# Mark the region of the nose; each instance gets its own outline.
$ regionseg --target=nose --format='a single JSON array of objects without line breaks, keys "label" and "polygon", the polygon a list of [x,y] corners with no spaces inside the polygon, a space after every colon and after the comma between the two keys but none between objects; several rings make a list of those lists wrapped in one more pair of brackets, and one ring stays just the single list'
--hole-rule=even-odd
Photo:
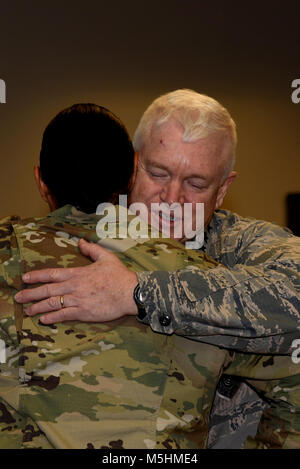
[{"label": "nose", "polygon": [[161,201],[169,204],[170,205],[173,203],[178,203],[183,204],[184,202],[184,195],[181,184],[179,181],[171,180],[166,183],[162,188],[160,193],[160,197]]}]

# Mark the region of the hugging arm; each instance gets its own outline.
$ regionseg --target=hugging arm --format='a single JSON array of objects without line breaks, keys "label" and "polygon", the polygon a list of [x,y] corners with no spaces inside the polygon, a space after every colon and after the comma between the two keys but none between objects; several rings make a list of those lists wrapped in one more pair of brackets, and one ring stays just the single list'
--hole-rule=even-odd
[{"label": "hugging arm", "polygon": [[[57,269],[30,273],[29,283],[42,282],[54,282],[38,288],[23,291],[16,299],[21,302],[44,300],[30,307],[28,314],[35,314],[59,308],[59,295],[65,295],[67,306],[76,307],[76,316],[69,315],[67,309],[46,315],[43,321],[49,323],[64,319],[72,319],[102,321],[128,314],[138,314],[132,295],[138,278],[145,301],[146,316],[143,321],[151,326],[153,330],[167,334],[176,333],[218,346],[256,353],[292,353],[293,340],[300,337],[300,240],[278,227],[262,222],[248,223],[245,229],[236,230],[222,222],[222,233],[211,236],[206,248],[208,254],[221,263],[207,272],[195,266],[173,272],[163,271],[132,273],[113,255],[97,245],[89,245],[82,240],[80,246],[84,253],[97,261],[91,266],[74,269]],[[94,310],[92,320],[88,315]]]}]

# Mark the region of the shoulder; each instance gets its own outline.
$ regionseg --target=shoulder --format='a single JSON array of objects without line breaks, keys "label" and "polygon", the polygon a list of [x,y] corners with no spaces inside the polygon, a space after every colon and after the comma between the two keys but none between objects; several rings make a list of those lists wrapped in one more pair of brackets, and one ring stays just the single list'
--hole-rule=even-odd
[{"label": "shoulder", "polygon": [[12,233],[12,228],[13,224],[19,221],[20,221],[21,218],[19,216],[15,215],[11,215],[4,218],[0,219],[0,235],[1,239],[2,237]]},{"label": "shoulder", "polygon": [[230,211],[222,209],[215,212],[212,221],[211,220],[212,231],[216,231],[220,233],[238,233],[241,235],[252,234],[252,236],[269,236],[273,238],[277,236],[283,238],[288,238],[294,235],[292,233],[288,228],[280,226],[274,223],[249,217],[244,217]]},{"label": "shoulder", "polygon": [[247,258],[252,253],[258,253],[264,251],[264,257],[274,255],[296,253],[300,253],[300,238],[292,234],[290,230],[267,221],[244,217],[227,210],[219,210],[215,212],[207,230],[207,237],[206,252],[219,261],[228,265],[233,265],[242,259]]},{"label": "shoulder", "polygon": [[13,225],[20,220],[20,217],[19,217],[15,215],[11,215],[13,216],[8,216],[0,220],[0,262],[3,263],[11,255],[11,248],[13,232]]}]

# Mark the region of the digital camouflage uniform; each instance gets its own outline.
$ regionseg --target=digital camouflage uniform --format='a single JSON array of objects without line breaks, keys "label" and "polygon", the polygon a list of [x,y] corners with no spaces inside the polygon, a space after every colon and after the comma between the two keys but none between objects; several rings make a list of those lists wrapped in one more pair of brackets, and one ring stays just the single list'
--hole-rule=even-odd
[{"label": "digital camouflage uniform", "polygon": [[[35,318],[22,318],[22,307],[13,302],[13,294],[22,287],[20,274],[33,269],[56,266],[85,265],[90,262],[78,253],[77,242],[80,236],[95,242],[95,217],[77,214],[71,207],[66,207],[41,220],[14,221],[3,225],[2,243],[1,336],[7,347],[7,363],[1,367],[1,447],[111,448],[200,448],[206,445],[209,414],[218,379],[223,370],[229,374],[252,379],[251,384],[262,391],[271,404],[264,413],[257,438],[247,440],[246,447],[298,447],[299,431],[298,366],[292,364],[290,357],[265,357],[230,353],[223,349],[179,337],[155,334],[131,317],[104,324],[70,322],[53,326],[44,326]],[[195,265],[204,270],[216,268],[216,263],[208,259],[203,253],[186,250],[173,240],[127,240],[106,241],[125,264],[134,271],[167,268],[174,271],[188,265],[192,270]],[[20,353],[15,330],[15,322],[19,331]]]},{"label": "digital camouflage uniform", "polygon": [[[226,370],[226,375],[245,378],[248,385],[253,387],[257,393],[261,395],[268,405],[263,411],[255,437],[248,437],[243,448],[250,449],[300,449],[300,363],[293,363],[290,356],[258,355],[235,353],[233,360]],[[230,433],[230,425],[235,424],[238,428],[247,414],[250,418],[247,425],[251,425],[251,420],[255,415],[256,405],[259,412],[259,403],[253,400],[249,406],[243,394],[246,390],[243,383],[241,390],[235,415],[225,421]],[[213,445],[214,438],[218,437],[218,446],[222,447],[220,439],[227,437],[225,432],[214,434],[214,426],[210,433],[210,445]],[[219,404],[214,417],[216,425],[217,421],[216,414],[222,414]],[[230,401],[228,407],[233,407]]]},{"label": "digital camouflage uniform", "polygon": [[257,428],[264,410],[268,407],[267,402],[260,397],[251,387],[240,379],[240,378],[223,374],[219,381],[211,413],[208,443],[208,447],[212,449],[242,449],[248,436],[255,436],[257,432]]},{"label": "digital camouflage uniform", "polygon": [[[210,271],[193,268],[172,272],[145,272],[137,273],[145,301],[147,314],[143,322],[151,325],[153,330],[169,334],[193,335],[194,339],[244,352],[291,354],[293,339],[300,339],[300,238],[293,236],[288,230],[267,222],[242,217],[225,210],[216,210],[205,234],[205,241],[202,250],[222,265]],[[225,400],[217,394],[212,414],[210,440],[212,447],[241,447],[241,430],[244,426],[245,435],[260,416],[265,404],[250,387],[243,384],[230,400]],[[169,325],[159,323],[167,315],[169,319]]]},{"label": "digital camouflage uniform", "polygon": [[[147,315],[143,322],[150,324],[153,330],[167,334],[175,332],[180,335],[207,336],[198,340],[244,352],[279,354],[289,354],[293,351],[292,340],[300,338],[300,238],[292,235],[288,230],[267,222],[242,217],[225,210],[216,210],[205,234],[204,252],[221,264],[207,271],[193,267],[174,272],[141,272],[137,274],[145,302]],[[167,314],[169,318],[169,326],[164,319],[162,326],[160,320]]]},{"label": "digital camouflage uniform", "polygon": [[[91,241],[98,241],[95,228],[98,217],[79,213],[69,205],[42,219],[8,219],[1,224],[0,303],[0,338],[6,346],[6,363],[1,364],[0,383],[0,448],[203,448],[206,444],[210,410],[219,376],[232,359],[227,351],[179,337],[153,333],[150,328],[138,322],[135,317],[130,316],[105,324],[70,322],[49,326],[42,325],[37,317],[23,317],[23,308],[12,300],[15,294],[22,287],[21,274],[27,271],[47,267],[65,267],[85,265],[92,262],[77,251],[78,238],[84,237]],[[106,240],[104,245],[109,246],[129,268],[136,270],[172,267],[176,269],[188,264],[196,263],[205,269],[216,265],[201,253],[189,252],[187,256],[181,245],[171,240],[134,241],[130,239]]]}]

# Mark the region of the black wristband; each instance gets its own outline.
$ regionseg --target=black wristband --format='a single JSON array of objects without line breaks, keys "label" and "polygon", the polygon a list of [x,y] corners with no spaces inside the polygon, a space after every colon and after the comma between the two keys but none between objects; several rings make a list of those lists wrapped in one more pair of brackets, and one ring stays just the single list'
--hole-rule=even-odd
[{"label": "black wristband", "polygon": [[136,304],[138,309],[138,313],[137,315],[138,319],[142,320],[145,318],[146,314],[145,306],[144,305],[144,301],[139,284],[137,284],[134,290],[133,294],[133,298]]}]

